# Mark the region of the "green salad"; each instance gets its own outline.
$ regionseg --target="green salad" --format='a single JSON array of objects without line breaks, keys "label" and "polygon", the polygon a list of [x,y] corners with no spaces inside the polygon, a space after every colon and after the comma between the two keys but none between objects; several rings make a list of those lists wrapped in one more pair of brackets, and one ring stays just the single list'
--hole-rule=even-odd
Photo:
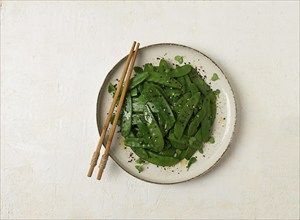
[{"label": "green salad", "polygon": [[[148,63],[141,67],[134,67],[135,75],[131,79],[124,103],[122,109],[122,114],[119,120],[122,135],[125,139],[125,145],[130,148],[139,158],[136,162],[136,168],[141,171],[145,161],[160,166],[172,166],[184,159],[189,160],[187,168],[197,161],[196,157],[193,157],[196,151],[203,153],[204,142],[209,142],[213,143],[214,139],[211,135],[211,131],[216,115],[216,100],[220,90],[213,91],[210,87],[198,73],[196,68],[188,64],[181,65],[177,65],[173,68],[165,59],[161,59],[158,66]],[[110,83],[108,91],[114,95],[117,86]],[[183,62],[182,57],[176,56],[175,60],[180,64]]]}]

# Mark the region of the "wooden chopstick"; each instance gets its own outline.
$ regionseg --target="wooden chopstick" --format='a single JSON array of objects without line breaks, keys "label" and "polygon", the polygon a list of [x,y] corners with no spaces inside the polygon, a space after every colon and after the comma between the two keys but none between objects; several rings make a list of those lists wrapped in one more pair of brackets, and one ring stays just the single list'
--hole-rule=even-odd
[{"label": "wooden chopstick", "polygon": [[98,180],[102,179],[101,178],[106,165],[110,148],[113,138],[115,131],[117,125],[118,119],[120,115],[122,107],[125,97],[127,89],[129,85],[132,72],[139,48],[140,43],[137,43],[137,46],[132,59],[127,75],[124,85],[123,89],[119,102],[115,116],[111,130],[106,144],[105,151],[101,159],[101,161],[99,165],[99,171],[97,177]]},{"label": "wooden chopstick", "polygon": [[[130,61],[133,55],[134,48],[136,44],[136,42],[134,41],[129,54],[126,61],[120,80],[118,84],[116,92],[112,102],[103,128],[98,143],[96,150],[94,153],[91,161],[89,170],[87,176],[91,178],[95,165],[96,167],[97,163],[100,153],[101,147],[103,143],[110,121],[111,118],[114,111],[115,106],[125,77],[127,72]],[[123,91],[124,93],[124,88]]]}]

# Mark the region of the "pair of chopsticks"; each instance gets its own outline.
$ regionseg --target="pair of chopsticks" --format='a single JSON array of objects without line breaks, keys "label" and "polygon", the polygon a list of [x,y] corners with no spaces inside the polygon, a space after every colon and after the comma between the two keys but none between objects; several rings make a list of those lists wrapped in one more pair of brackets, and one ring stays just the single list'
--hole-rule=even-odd
[{"label": "pair of chopsticks", "polygon": [[[100,180],[106,165],[110,148],[113,138],[117,124],[121,111],[122,107],[126,94],[127,89],[129,85],[130,80],[134,65],[136,59],[140,44],[134,41],[127,59],[119,82],[117,86],[117,89],[112,102],[102,131],[100,137],[96,150],[93,155],[90,165],[90,168],[87,176],[91,178],[94,168],[97,164],[98,159],[100,155],[100,150],[104,140],[112,115],[114,111],[117,100],[125,77],[127,73],[127,76],[123,88],[122,92],[117,108],[115,116],[110,132],[106,145],[105,151],[102,157],[99,165],[99,169],[97,179]],[[136,48],[134,52],[135,45]],[[128,69],[129,66],[129,71]]]}]

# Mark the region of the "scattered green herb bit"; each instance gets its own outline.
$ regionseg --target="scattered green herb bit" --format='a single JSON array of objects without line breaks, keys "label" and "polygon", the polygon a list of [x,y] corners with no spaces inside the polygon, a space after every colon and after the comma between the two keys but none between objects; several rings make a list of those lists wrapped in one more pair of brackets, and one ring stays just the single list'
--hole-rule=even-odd
[{"label": "scattered green herb bit", "polygon": [[194,157],[190,158],[190,159],[187,166],[187,170],[189,170],[189,169],[193,163],[195,163],[197,161],[196,157]]},{"label": "scattered green herb bit", "polygon": [[211,144],[215,143],[215,141],[214,137],[210,137],[209,141]]},{"label": "scattered green herb bit", "polygon": [[214,92],[215,96],[217,96],[218,97],[221,92],[219,89],[216,89]]},{"label": "scattered green herb bit", "polygon": [[138,73],[142,73],[143,72],[143,68],[139,67],[140,66],[135,66],[134,69],[135,72]]},{"label": "scattered green herb bit", "polygon": [[211,79],[213,81],[215,81],[219,79],[218,75],[215,73],[214,73]]},{"label": "scattered green herb bit", "polygon": [[136,164],[135,167],[139,172],[139,173],[143,171],[143,167],[142,169],[143,164]]},{"label": "scattered green herb bit", "polygon": [[136,160],[137,165],[138,164],[141,164],[142,163],[142,159],[140,158]]},{"label": "scattered green herb bit", "polygon": [[183,56],[181,56],[177,55],[177,57],[176,55],[174,59],[180,64],[184,63],[183,62]]},{"label": "scattered green herb bit", "polygon": [[198,151],[202,154],[204,153],[203,149],[203,145],[201,148],[200,147]]},{"label": "scattered green herb bit", "polygon": [[139,171],[139,173],[143,171],[143,168],[142,167],[144,163],[143,162],[141,158],[137,159],[139,160],[136,160],[135,168]]},{"label": "scattered green herb bit", "polygon": [[109,83],[108,90],[109,93],[113,93],[113,95],[116,91],[116,90],[115,86],[111,83]]}]

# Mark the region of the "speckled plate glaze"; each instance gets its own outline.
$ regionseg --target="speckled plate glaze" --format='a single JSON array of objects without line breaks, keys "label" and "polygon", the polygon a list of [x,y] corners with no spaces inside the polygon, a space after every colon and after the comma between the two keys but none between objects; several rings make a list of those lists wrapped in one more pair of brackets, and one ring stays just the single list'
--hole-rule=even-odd
[{"label": "speckled plate glaze", "polygon": [[[110,150],[110,157],[125,171],[135,177],[148,182],[160,184],[171,184],[178,183],[190,180],[210,170],[221,158],[229,147],[235,127],[236,119],[236,105],[233,92],[229,83],[221,69],[208,57],[202,53],[189,47],[176,44],[165,43],[147,46],[139,50],[135,66],[141,66],[147,63],[152,63],[156,65],[160,62],[158,58],[163,58],[167,60],[171,63],[175,63],[174,58],[177,54],[184,57],[184,62],[189,62],[198,68],[201,75],[205,77],[206,82],[210,84],[213,90],[219,89],[221,92],[217,101],[217,114],[213,128],[212,133],[215,139],[215,144],[206,143],[204,149],[204,154],[196,152],[194,156],[197,156],[197,162],[193,164],[188,172],[186,167],[187,161],[183,160],[175,166],[169,167],[158,167],[149,163],[144,165],[144,171],[140,173],[135,169],[135,161],[138,157],[133,153],[129,147],[125,148],[123,138],[119,132],[116,133]],[[119,79],[126,59],[124,56],[113,68],[108,74],[100,90],[97,103],[97,122],[99,133],[100,134],[112,100],[111,95],[107,93],[108,82],[116,83],[116,79]],[[212,73],[217,73],[220,79],[216,81],[211,81]],[[103,144],[106,144],[107,136]]]}]

